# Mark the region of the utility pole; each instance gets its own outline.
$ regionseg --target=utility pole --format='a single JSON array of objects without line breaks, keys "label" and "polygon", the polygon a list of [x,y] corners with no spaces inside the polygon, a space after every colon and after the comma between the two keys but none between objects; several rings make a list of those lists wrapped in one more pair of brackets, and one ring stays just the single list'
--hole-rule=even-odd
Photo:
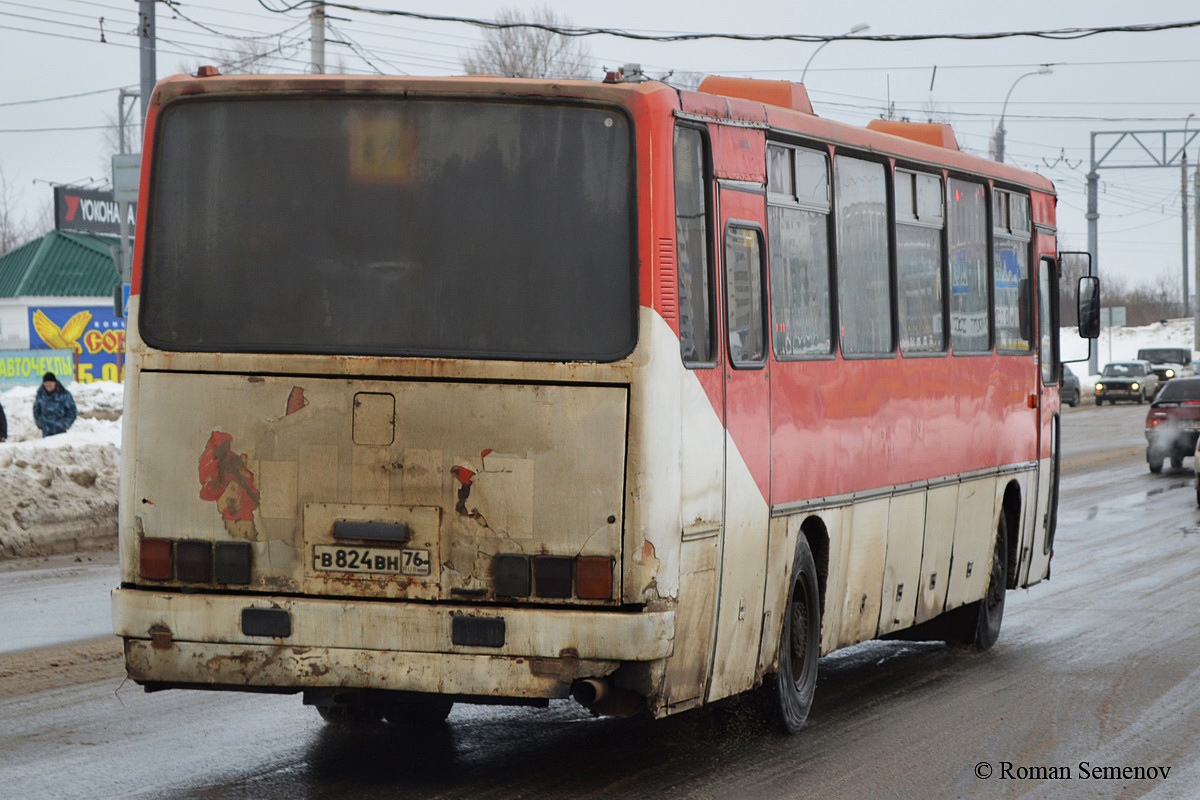
[{"label": "utility pole", "polygon": [[1183,317],[1191,317],[1190,306],[1188,248],[1188,194],[1187,167],[1188,127],[1191,119],[1196,115],[1190,112],[1185,120],[1183,140],[1180,153],[1181,173],[1181,224],[1183,308]]},{"label": "utility pole", "polygon": [[314,2],[310,17],[311,28],[312,74],[325,74],[325,8],[323,2]]},{"label": "utility pole", "polygon": [[1188,243],[1189,236],[1188,215],[1188,190],[1186,142],[1181,157],[1181,219],[1182,235],[1181,239],[1182,251],[1183,317],[1191,317],[1189,290],[1188,286],[1189,282]]},{"label": "utility pole", "polygon": [[[1193,285],[1200,294],[1200,213],[1197,213],[1194,228],[1194,257],[1195,261]],[[1195,305],[1194,336],[1194,349],[1200,350],[1200,302]],[[1197,199],[1196,203],[1200,205],[1200,157],[1199,155],[1194,175],[1194,195]]]},{"label": "utility pole", "polygon": [[[1086,177],[1087,181],[1087,208],[1086,217],[1088,225],[1088,250],[1090,254],[1092,274],[1099,276],[1098,223],[1099,216],[1098,209],[1098,167],[1095,152],[1095,134],[1093,132],[1091,146],[1091,168]],[[1099,374],[1098,354],[1097,348],[1089,346],[1089,375]]]},{"label": "utility pole", "polygon": [[150,97],[156,81],[156,41],[155,8],[156,0],[138,0],[139,4],[140,81],[141,95],[141,109],[143,124],[147,116]]},{"label": "utility pole", "polygon": [[[1186,121],[1183,129],[1091,132],[1091,166],[1088,176],[1088,239],[1094,273],[1098,275],[1098,169],[1172,168],[1181,163],[1186,170],[1186,147],[1199,133],[1189,130]],[[1190,295],[1187,285],[1187,227],[1185,210],[1183,226],[1183,249],[1184,309],[1190,308]],[[1198,262],[1200,260],[1200,228],[1196,234]],[[1183,181],[1183,205],[1186,210],[1186,177]],[[1182,145],[1177,148],[1171,143],[1181,134]],[[1096,356],[1094,348],[1090,368],[1096,370]],[[1200,350],[1200,319],[1195,346]],[[1200,262],[1195,269],[1200,281]],[[1200,176],[1196,184],[1200,191]],[[1196,313],[1200,317],[1200,306]]]},{"label": "utility pole", "polygon": [[[119,219],[118,270],[122,283],[128,283],[131,279],[131,271],[132,251],[128,221],[130,202],[124,199],[117,199]],[[138,97],[138,93],[121,88],[119,92],[118,126],[119,156],[124,157],[129,153],[127,130],[130,112],[127,108],[127,99]],[[116,158],[113,171],[114,197],[116,197],[116,184],[118,180],[117,165],[129,162],[126,158]]]}]

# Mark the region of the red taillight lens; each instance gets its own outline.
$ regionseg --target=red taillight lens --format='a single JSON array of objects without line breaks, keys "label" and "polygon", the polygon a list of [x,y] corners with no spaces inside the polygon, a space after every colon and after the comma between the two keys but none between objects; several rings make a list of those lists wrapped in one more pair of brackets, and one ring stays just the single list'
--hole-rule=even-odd
[{"label": "red taillight lens", "polygon": [[606,600],[613,598],[613,560],[608,557],[580,557],[576,561],[576,594],[581,599]]},{"label": "red taillight lens", "polygon": [[173,574],[172,565],[172,540],[162,539],[144,538],[139,541],[139,572],[142,579],[166,581],[171,579]]},{"label": "red taillight lens", "polygon": [[203,583],[211,582],[212,568],[212,547],[209,542],[197,541],[178,541],[176,545],[176,568],[178,580],[182,582]]},{"label": "red taillight lens", "polygon": [[533,557],[534,594],[539,597],[548,598],[567,598],[571,597],[572,579],[572,559],[563,556],[538,555]]}]

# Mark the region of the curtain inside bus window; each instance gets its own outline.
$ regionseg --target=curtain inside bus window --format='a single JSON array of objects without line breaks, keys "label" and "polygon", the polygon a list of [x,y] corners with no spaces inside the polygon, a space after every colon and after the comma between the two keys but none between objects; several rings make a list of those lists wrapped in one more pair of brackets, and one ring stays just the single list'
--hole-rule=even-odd
[{"label": "curtain inside bus window", "polygon": [[990,349],[988,302],[987,209],[983,185],[951,178],[948,189],[947,225],[951,289],[950,301],[951,341],[955,352],[982,352]]},{"label": "curtain inside bus window", "polygon": [[632,351],[636,335],[637,305],[633,242],[631,129],[619,110],[543,103],[417,100],[386,97],[255,98],[241,99],[184,98],[165,110],[160,120],[150,186],[148,243],[143,274],[141,332],[149,344],[170,350],[386,354],[543,360],[617,360]]}]

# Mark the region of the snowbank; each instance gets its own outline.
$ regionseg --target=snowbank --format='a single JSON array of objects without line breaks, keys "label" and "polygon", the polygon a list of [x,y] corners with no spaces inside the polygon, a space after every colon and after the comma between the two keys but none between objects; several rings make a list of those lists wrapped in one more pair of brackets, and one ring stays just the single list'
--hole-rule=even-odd
[{"label": "snowbank", "polygon": [[123,388],[119,383],[98,383],[70,385],[80,416],[69,432],[43,440],[33,422],[32,406],[37,386],[19,387],[0,392],[0,400],[8,421],[8,441],[0,444],[0,558],[21,557],[71,551],[97,545],[114,543],[117,529],[117,507]]}]

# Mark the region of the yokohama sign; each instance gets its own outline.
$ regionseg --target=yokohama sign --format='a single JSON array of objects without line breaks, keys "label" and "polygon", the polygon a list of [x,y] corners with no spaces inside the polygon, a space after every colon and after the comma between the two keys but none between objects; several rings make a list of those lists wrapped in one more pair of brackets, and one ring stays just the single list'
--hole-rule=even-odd
[{"label": "yokohama sign", "polygon": [[[56,229],[97,234],[120,235],[120,215],[113,191],[100,191],[61,186],[55,188]],[[132,236],[136,214],[136,204],[130,204],[128,215],[128,231]]]}]

